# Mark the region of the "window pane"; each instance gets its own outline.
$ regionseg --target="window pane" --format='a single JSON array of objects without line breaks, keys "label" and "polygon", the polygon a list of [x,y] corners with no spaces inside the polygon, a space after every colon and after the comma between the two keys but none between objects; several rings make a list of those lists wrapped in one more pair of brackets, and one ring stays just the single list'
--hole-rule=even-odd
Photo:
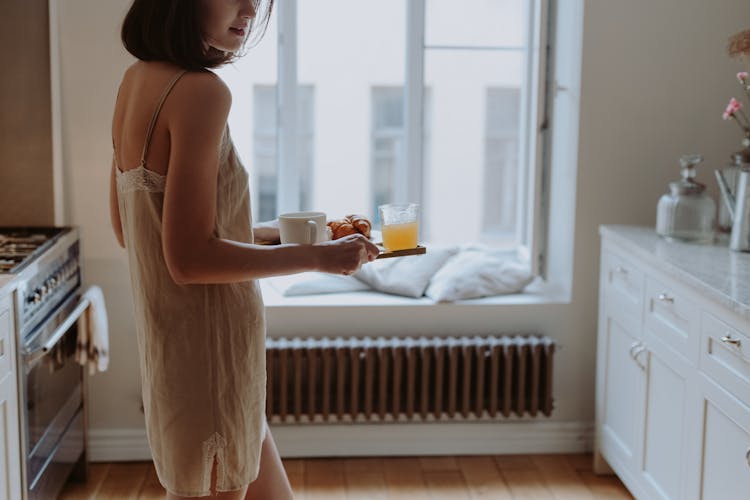
[{"label": "window pane", "polygon": [[[397,148],[391,142],[380,142],[374,147],[372,132],[376,122],[385,127],[402,127],[402,115],[399,101],[404,82],[405,50],[405,24],[406,0],[381,0],[377,2],[354,2],[350,0],[298,0],[298,79],[300,84],[315,87],[314,140],[311,208],[324,211],[332,218],[355,212],[374,218],[373,208],[380,193],[388,190],[388,179],[373,178],[371,170],[388,171]],[[371,91],[375,87],[398,88],[385,100],[389,103],[372,116]],[[374,148],[381,157],[376,165],[373,160]]]},{"label": "window pane", "polygon": [[[277,9],[274,9],[265,36],[256,46],[249,49],[245,55],[234,63],[215,70],[232,90],[232,106],[228,120],[232,136],[237,152],[250,175],[250,183],[253,220],[257,222],[275,217],[275,177],[268,178],[275,175],[276,127],[276,108],[274,91],[277,81]],[[263,109],[255,109],[258,105]]]},{"label": "window pane", "polygon": [[497,245],[515,245],[519,186],[518,170],[519,154],[520,88],[489,88],[486,95],[485,144],[483,187],[484,201],[483,205],[482,230],[485,237]]},{"label": "window pane", "polygon": [[[276,86],[261,86],[254,87],[254,101],[253,168],[251,168],[255,182],[254,194],[259,197],[255,207],[256,221],[266,221],[277,217],[277,192],[278,188],[277,141],[278,137],[276,103]],[[313,129],[314,91],[310,86],[299,87],[298,104],[298,143],[300,175],[300,206],[303,211],[311,209],[313,169],[313,155],[314,133]]]},{"label": "window pane", "polygon": [[527,0],[463,0],[459,2],[452,0],[425,0],[425,42],[427,46],[519,47],[524,44],[523,37],[525,31],[524,4]]},{"label": "window pane", "polygon": [[374,200],[369,212],[376,215],[378,205],[394,201],[394,184],[396,176],[396,170],[404,168],[402,146],[404,137],[403,116],[403,87],[378,87],[372,89],[372,116],[374,117],[372,131],[372,144],[371,148],[372,156],[372,185],[374,189]]},{"label": "window pane", "polygon": [[[503,93],[488,94],[488,88],[510,89],[517,94],[522,82],[522,52],[474,50],[425,50],[425,83],[430,89],[430,101],[429,139],[424,142],[425,174],[423,224],[423,236],[426,241],[450,244],[459,241],[475,241],[486,240],[485,228],[515,218],[515,214],[505,212],[507,206],[517,203],[499,199],[507,195],[514,196],[518,187],[503,184],[510,181],[515,169],[495,166],[499,163],[513,162],[513,148],[506,143],[518,135],[518,103]],[[502,128],[511,137],[504,143],[488,139],[488,131]],[[516,117],[514,133],[510,132]]]}]

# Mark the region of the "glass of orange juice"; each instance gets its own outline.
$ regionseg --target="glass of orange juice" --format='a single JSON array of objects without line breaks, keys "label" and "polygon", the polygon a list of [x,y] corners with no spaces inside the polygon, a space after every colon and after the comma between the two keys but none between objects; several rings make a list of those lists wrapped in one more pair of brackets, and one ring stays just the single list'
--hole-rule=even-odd
[{"label": "glass of orange juice", "polygon": [[383,245],[387,251],[392,251],[415,248],[418,246],[418,219],[419,205],[415,203],[404,203],[402,204],[387,204],[379,206],[379,211],[383,241]]}]

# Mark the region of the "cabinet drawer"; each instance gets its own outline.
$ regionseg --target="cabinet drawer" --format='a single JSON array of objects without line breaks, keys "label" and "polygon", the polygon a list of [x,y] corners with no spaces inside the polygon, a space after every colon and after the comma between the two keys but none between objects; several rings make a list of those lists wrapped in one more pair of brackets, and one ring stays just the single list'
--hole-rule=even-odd
[{"label": "cabinet drawer", "polygon": [[12,359],[13,354],[11,347],[11,335],[13,335],[12,306],[10,296],[0,298],[0,379],[12,370],[13,366]]},{"label": "cabinet drawer", "polygon": [[732,327],[709,313],[704,312],[702,317],[700,366],[702,371],[745,404],[750,406],[750,338],[745,334]]},{"label": "cabinet drawer", "polygon": [[698,363],[699,340],[698,323],[700,318],[697,304],[686,297],[684,293],[669,284],[649,276],[646,281],[646,297],[645,324],[647,336],[654,336],[676,352],[682,355],[696,367]]},{"label": "cabinet drawer", "polygon": [[636,329],[640,330],[644,282],[644,273],[628,260],[617,254],[610,251],[606,255],[602,271],[605,275],[605,295],[607,302],[607,307],[611,314],[618,317],[626,322],[633,324]]}]

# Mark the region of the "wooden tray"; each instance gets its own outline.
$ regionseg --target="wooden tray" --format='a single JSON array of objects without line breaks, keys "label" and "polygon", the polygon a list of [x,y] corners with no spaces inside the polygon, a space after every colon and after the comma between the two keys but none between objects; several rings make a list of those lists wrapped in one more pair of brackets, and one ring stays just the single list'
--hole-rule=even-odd
[{"label": "wooden tray", "polygon": [[382,245],[382,243],[376,243],[376,244],[380,250],[380,252],[377,259],[415,255],[420,255],[426,253],[426,247],[419,245],[415,248],[393,251],[387,251]]}]

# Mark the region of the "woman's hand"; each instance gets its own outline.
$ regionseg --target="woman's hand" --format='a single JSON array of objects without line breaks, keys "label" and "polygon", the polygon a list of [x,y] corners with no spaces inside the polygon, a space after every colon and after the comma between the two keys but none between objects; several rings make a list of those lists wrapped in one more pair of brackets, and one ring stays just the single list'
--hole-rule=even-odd
[{"label": "woman's hand", "polygon": [[353,234],[342,238],[317,244],[312,247],[317,253],[318,271],[336,274],[350,275],[357,271],[363,264],[375,260],[379,253],[378,247],[368,239],[361,234]]},{"label": "woman's hand", "polygon": [[254,239],[256,244],[267,245],[273,245],[280,244],[280,236],[278,223],[278,219],[273,219],[275,220],[255,224],[253,228]]}]

